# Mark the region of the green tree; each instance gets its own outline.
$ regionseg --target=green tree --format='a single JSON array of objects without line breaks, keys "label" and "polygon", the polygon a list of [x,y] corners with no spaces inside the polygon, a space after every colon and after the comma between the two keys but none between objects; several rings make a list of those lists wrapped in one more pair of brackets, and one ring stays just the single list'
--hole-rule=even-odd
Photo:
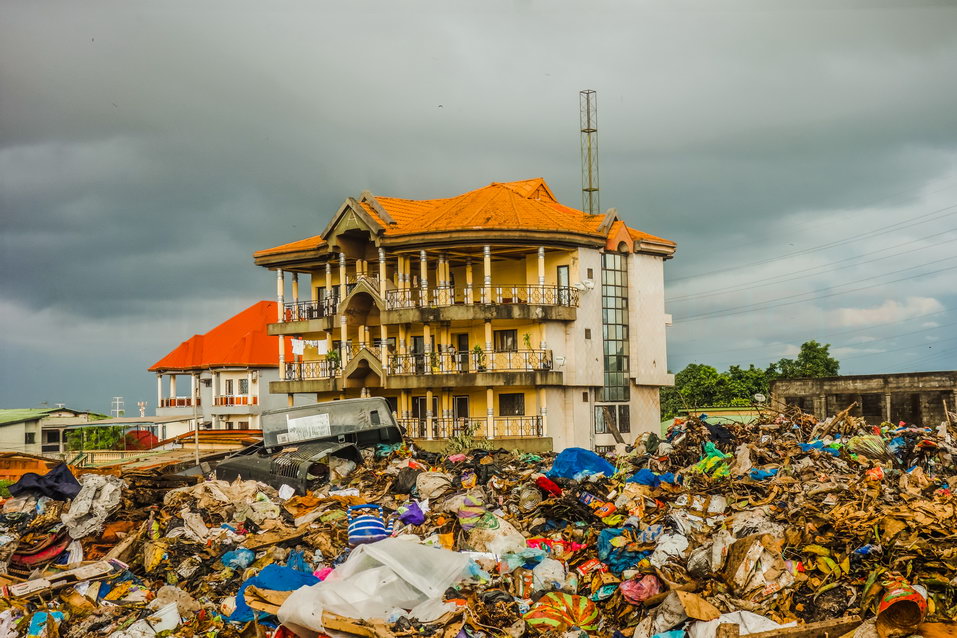
[{"label": "green tree", "polygon": [[661,409],[666,418],[677,414],[678,410],[686,408],[692,409],[714,404],[720,381],[720,375],[714,367],[703,364],[692,363],[687,366],[675,375],[675,386],[661,389]]},{"label": "green tree", "polygon": [[767,373],[770,379],[785,378],[797,378],[837,376],[840,366],[839,361],[835,358],[831,357],[829,352],[830,344],[821,344],[813,339],[802,344],[796,359],[783,358],[769,366]]},{"label": "green tree", "polygon": [[96,449],[122,449],[122,442],[125,432],[125,426],[100,426],[92,427],[77,428],[69,431],[66,436],[66,448],[72,451]]},{"label": "green tree", "polygon": [[828,353],[830,344],[821,344],[813,340],[803,343],[796,359],[783,358],[764,369],[751,364],[747,368],[732,365],[726,372],[719,372],[712,366],[696,363],[690,364],[675,375],[675,386],[661,389],[661,415],[665,418],[675,417],[681,409],[695,410],[708,407],[727,406],[751,406],[755,395],[759,393],[769,397],[771,380],[780,378],[835,376],[838,372],[840,363]]}]

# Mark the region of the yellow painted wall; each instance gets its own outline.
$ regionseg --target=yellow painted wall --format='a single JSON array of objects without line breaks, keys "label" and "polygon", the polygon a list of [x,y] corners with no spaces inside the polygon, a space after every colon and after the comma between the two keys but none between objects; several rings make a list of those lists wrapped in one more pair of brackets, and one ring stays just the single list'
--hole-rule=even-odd
[{"label": "yellow painted wall", "polygon": [[[539,414],[538,389],[526,387],[495,387],[493,391],[493,398],[494,416],[500,416],[498,394],[524,393],[525,397],[525,416],[535,416]],[[452,389],[451,396],[469,396],[470,418],[485,418],[487,414],[486,392],[485,388],[477,388],[471,388]],[[417,390],[410,393],[410,397],[426,397],[426,390]],[[439,413],[436,417],[441,416],[441,412],[444,408],[441,397],[439,403]],[[434,391],[433,396],[440,397],[440,392]]]},{"label": "yellow painted wall", "polygon": [[[557,266],[566,265],[570,266],[569,271],[569,284],[577,282],[577,251],[559,250],[545,250],[545,285],[557,285]],[[527,256],[525,260],[525,268],[528,285],[538,285],[538,261],[537,252]]]}]

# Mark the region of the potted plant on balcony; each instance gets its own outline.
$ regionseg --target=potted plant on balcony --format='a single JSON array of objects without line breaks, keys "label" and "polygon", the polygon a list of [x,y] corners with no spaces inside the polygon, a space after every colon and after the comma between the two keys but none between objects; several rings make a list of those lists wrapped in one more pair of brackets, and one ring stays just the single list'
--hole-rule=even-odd
[{"label": "potted plant on balcony", "polygon": [[331,370],[334,371],[339,369],[341,364],[340,356],[338,350],[332,349],[327,353],[326,358]]},{"label": "potted plant on balcony", "polygon": [[486,369],[486,357],[485,353],[480,345],[476,344],[472,350],[475,362],[476,370],[479,372],[484,372]]}]

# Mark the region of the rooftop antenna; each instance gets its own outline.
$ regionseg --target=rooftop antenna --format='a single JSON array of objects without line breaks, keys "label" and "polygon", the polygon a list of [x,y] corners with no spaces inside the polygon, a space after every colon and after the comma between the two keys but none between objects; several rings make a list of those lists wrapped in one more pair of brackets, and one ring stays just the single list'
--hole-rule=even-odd
[{"label": "rooftop antenna", "polygon": [[111,417],[117,418],[125,416],[124,401],[123,396],[116,396],[112,398],[111,411]]},{"label": "rooftop antenna", "polygon": [[582,211],[590,215],[598,215],[600,210],[599,199],[599,190],[597,120],[597,95],[595,90],[581,90],[580,95],[581,151],[582,185]]}]

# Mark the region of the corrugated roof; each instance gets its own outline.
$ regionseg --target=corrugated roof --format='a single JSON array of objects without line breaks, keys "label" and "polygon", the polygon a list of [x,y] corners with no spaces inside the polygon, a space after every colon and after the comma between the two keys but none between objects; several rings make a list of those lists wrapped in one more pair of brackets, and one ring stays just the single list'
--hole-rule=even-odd
[{"label": "corrugated roof", "polygon": [[[375,196],[375,201],[392,219],[393,224],[386,222],[377,212],[372,202],[360,201],[363,212],[382,228],[382,232],[386,237],[469,230],[526,230],[568,232],[590,235],[600,238],[618,232],[623,222],[617,221],[607,231],[601,228],[606,214],[590,215],[562,204],[556,200],[552,191],[542,177],[511,182],[493,183],[454,197],[441,199],[415,200],[381,196]],[[321,248],[325,244],[320,235],[256,252],[254,256],[259,257]],[[628,227],[629,236],[634,240],[650,240],[674,246],[673,242]]]},{"label": "corrugated roof", "polygon": [[[266,325],[278,321],[277,301],[260,301],[202,335],[195,335],[183,343],[152,366],[148,371],[177,370],[192,370],[231,366],[252,367],[278,367],[278,337],[266,335]],[[286,341],[286,355],[291,358],[291,342]]]},{"label": "corrugated roof", "polygon": [[37,420],[52,412],[58,411],[58,408],[49,408],[31,409],[0,409],[0,426],[10,424],[27,421]]}]

